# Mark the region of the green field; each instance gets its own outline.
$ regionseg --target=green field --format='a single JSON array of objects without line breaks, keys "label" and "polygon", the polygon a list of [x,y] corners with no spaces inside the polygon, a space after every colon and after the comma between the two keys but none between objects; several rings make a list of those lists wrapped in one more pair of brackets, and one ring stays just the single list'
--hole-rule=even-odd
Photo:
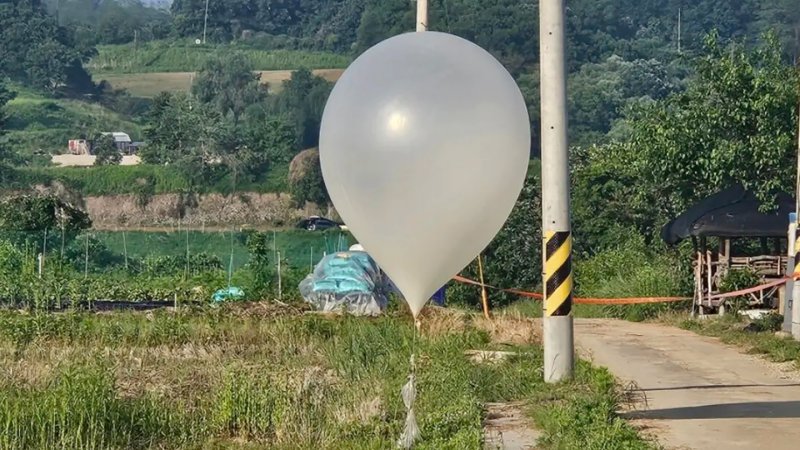
[{"label": "green field", "polygon": [[[95,75],[96,80],[104,80],[110,83],[115,89],[126,89],[132,96],[144,98],[151,98],[162,92],[190,91],[193,79],[194,72],[149,72],[145,73],[104,73]],[[292,70],[272,70],[268,71],[259,71],[262,83],[269,87],[270,92],[279,92],[282,88],[282,82],[291,78]],[[337,81],[344,69],[315,69],[312,73],[329,81]]]},{"label": "green field", "polygon": [[[142,164],[133,166],[65,167],[38,167],[20,168],[16,174],[16,184],[20,187],[27,187],[37,184],[46,184],[57,181],[78,191],[85,196],[115,195],[124,194],[140,194],[141,180],[148,180],[153,189],[152,194],[172,193],[189,191],[191,186],[185,175],[173,166],[163,166]],[[288,165],[272,167],[261,182],[247,182],[238,179],[235,186],[237,192],[256,192],[261,193],[286,191]],[[210,182],[206,185],[194,188],[204,193],[213,192],[227,194],[234,192],[234,184],[229,175]]]},{"label": "green field", "polygon": [[[541,430],[543,449],[651,449],[615,412],[620,398],[611,374],[579,361],[574,380],[555,385],[542,382],[542,348],[534,335],[510,340],[504,337],[532,327],[524,318],[498,317],[492,322],[456,311],[431,311],[423,317],[421,333],[416,337],[410,315],[400,308],[374,319],[303,314],[302,306],[279,307],[266,302],[201,309],[180,308],[173,312],[89,314],[0,311],[0,448],[125,449],[164,448],[382,449],[395,448],[407,414],[399,393],[409,374],[409,355],[417,353],[415,413],[422,437],[414,449],[482,450],[486,403],[519,401],[530,415],[527,421]],[[514,355],[497,363],[472,363],[464,351],[499,348]]]},{"label": "green field", "polygon": [[16,150],[23,157],[30,158],[36,155],[40,156],[66,152],[69,139],[79,138],[80,133],[95,129],[127,132],[135,141],[142,137],[141,126],[98,104],[68,99],[52,99],[17,86],[10,87],[18,96],[6,106],[6,112],[9,117],[7,124],[7,136],[9,147]]},{"label": "green field", "polygon": [[165,72],[193,72],[199,70],[214,53],[237,51],[246,55],[251,62],[255,70],[265,71],[274,70],[318,69],[345,68],[351,60],[348,56],[325,52],[290,50],[263,50],[234,44],[228,45],[202,45],[181,41],[154,41],[136,46],[132,44],[118,45],[98,45],[98,54],[85,66],[94,74]]},{"label": "green field", "polygon": [[[247,263],[249,257],[245,244],[246,234],[236,230],[231,237],[231,231],[214,231],[136,232],[96,231],[92,233],[114,253],[123,254],[127,250],[129,257],[142,258],[150,256],[183,256],[187,254],[187,237],[189,254],[204,252],[217,257],[227,265],[233,252],[233,265],[236,270]],[[274,232],[274,250],[281,253],[281,259],[294,268],[308,268],[320,260],[324,253],[330,253],[349,248],[351,241],[349,234],[342,232],[312,232],[301,230],[283,230]]]}]

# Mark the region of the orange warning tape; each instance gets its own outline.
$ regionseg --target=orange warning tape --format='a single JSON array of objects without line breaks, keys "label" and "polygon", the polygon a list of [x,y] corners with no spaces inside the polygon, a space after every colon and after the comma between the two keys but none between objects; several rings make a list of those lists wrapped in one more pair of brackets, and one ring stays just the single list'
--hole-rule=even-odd
[{"label": "orange warning tape", "polygon": [[[572,301],[577,304],[612,305],[623,305],[689,301],[694,299],[691,297],[638,297],[616,298],[576,297]],[[800,272],[768,283],[748,288],[722,294],[718,294],[705,298],[711,300],[721,299],[745,295],[778,286],[785,283],[791,279],[796,279],[800,278]],[[530,292],[517,289],[513,289],[501,288],[456,275],[452,280],[471,285],[480,286],[508,293],[541,300],[544,296],[540,293]]]}]

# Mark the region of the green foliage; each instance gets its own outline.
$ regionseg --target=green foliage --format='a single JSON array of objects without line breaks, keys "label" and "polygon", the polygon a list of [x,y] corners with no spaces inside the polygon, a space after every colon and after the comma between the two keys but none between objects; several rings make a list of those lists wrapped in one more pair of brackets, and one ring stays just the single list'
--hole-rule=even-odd
[{"label": "green foliage", "polygon": [[766,315],[761,319],[754,321],[748,326],[743,317],[737,314],[727,314],[719,319],[705,320],[696,320],[684,319],[676,324],[681,327],[703,335],[718,337],[724,342],[742,347],[749,353],[763,355],[770,360],[777,362],[789,362],[800,363],[800,342],[775,334],[775,328],[782,326],[782,320],[779,320],[780,315],[774,314]]},{"label": "green foliage", "polygon": [[201,103],[212,104],[223,117],[230,115],[235,125],[249,106],[260,101],[265,94],[264,90],[261,85],[259,75],[255,74],[252,66],[242,53],[220,53],[207,60],[197,74],[192,87],[192,93]]},{"label": "green foliage", "polygon": [[132,42],[136,39],[140,42],[163,38],[168,35],[170,18],[166,10],[147,7],[138,0],[126,1],[105,1],[99,2],[95,0],[46,0],[45,3],[49,12],[56,17],[60,25],[74,29],[75,40],[86,46],[101,44],[120,44]]},{"label": "green foliage", "polygon": [[761,278],[754,270],[747,268],[730,270],[722,280],[720,280],[720,292],[725,293],[756,286],[760,282]]},{"label": "green foliage", "polygon": [[777,192],[793,185],[797,121],[798,81],[796,70],[782,61],[780,49],[773,37],[752,51],[736,45],[726,49],[721,46],[717,37],[713,35],[708,38],[706,55],[697,62],[697,77],[690,81],[687,90],[638,108],[627,117],[628,137],[601,147],[592,147],[575,156],[575,199],[576,223],[583,224],[585,233],[600,235],[617,226],[635,228],[649,237],[654,236],[658,228],[697,200],[737,182],[754,191],[767,205],[771,205]]},{"label": "green foliage", "polygon": [[5,84],[0,79],[0,183],[4,184],[10,175],[11,168],[8,166],[8,162],[13,160],[13,156],[7,147],[6,129],[7,125],[6,123],[8,118],[5,107],[7,103],[13,99],[16,95],[13,91],[8,90]]},{"label": "green foliage", "polygon": [[92,129],[105,132],[118,131],[126,132],[135,140],[141,137],[141,127],[126,116],[115,112],[100,104],[71,99],[53,99],[25,89],[18,85],[13,85],[19,95],[7,105],[6,110],[9,116],[6,124],[8,145],[7,149],[13,151],[17,164],[30,163],[37,157],[43,159],[43,164],[49,164],[49,154],[58,154],[67,152],[68,139],[86,138]]},{"label": "green foliage", "polygon": [[296,135],[295,148],[302,149],[318,146],[320,124],[325,104],[332,88],[332,84],[321,77],[315,76],[308,70],[302,69],[293,72],[290,79],[283,82],[283,89],[276,95],[269,97],[265,112],[270,115],[286,116],[294,126]]},{"label": "green foliage", "polygon": [[95,74],[129,73],[174,72],[195,71],[200,70],[216,54],[237,52],[243,54],[255,70],[285,70],[345,68],[352,59],[346,55],[317,51],[270,49],[255,45],[251,46],[241,42],[228,44],[210,45],[195,45],[193,36],[188,42],[181,40],[166,40],[149,42],[135,46],[131,44],[119,45],[99,45],[97,54],[85,66]]},{"label": "green foliage", "polygon": [[779,331],[783,328],[784,316],[773,312],[770,312],[752,321],[752,327],[755,332],[775,332]]},{"label": "green foliage", "polygon": [[85,212],[65,202],[54,196],[44,195],[16,195],[0,201],[0,230],[9,231],[35,232],[47,230],[62,230],[68,235],[73,235],[91,226],[91,220]]},{"label": "green foliage", "polygon": [[249,232],[246,236],[246,244],[249,254],[249,258],[248,265],[253,276],[252,283],[250,289],[255,291],[254,295],[263,295],[270,288],[275,277],[276,267],[270,263],[270,257],[274,258],[277,255],[273,249],[274,243],[271,233],[261,232]]},{"label": "green foliage", "polygon": [[[59,376],[44,387],[16,387],[0,389],[0,447],[9,448],[120,448],[145,447],[166,439],[181,415],[175,412],[165,414],[157,409],[157,404],[146,398],[133,400],[121,398],[117,394],[112,373],[99,361],[91,365],[79,364],[59,369]],[[119,429],[122,423],[127,424],[124,429]]]},{"label": "green foliage", "polygon": [[[576,259],[575,266],[576,296],[610,298],[682,296],[691,292],[691,267],[687,264],[688,260],[675,254],[670,254],[661,249],[647,247],[642,236],[633,231],[620,236],[618,244],[585,259]],[[666,311],[686,307],[684,303],[657,303],[651,304],[624,306],[608,306],[600,308],[603,315],[634,320],[645,320]],[[586,312],[594,311],[594,308],[582,308]]]},{"label": "green foliage", "polygon": [[[726,293],[748,288],[759,285],[763,279],[751,268],[743,268],[728,271],[726,275],[720,280],[719,287],[720,293]],[[742,305],[746,305],[749,300],[748,295],[726,299],[726,303],[732,305],[734,310],[739,309]]]},{"label": "green foliage", "polygon": [[[357,318],[326,318],[313,315],[295,315],[267,308],[272,317],[249,314],[247,309],[232,305],[215,310],[104,314],[24,314],[0,311],[0,344],[17,350],[12,358],[19,364],[29,364],[34,357],[49,369],[30,382],[16,372],[0,382],[0,446],[9,447],[149,448],[250,446],[283,449],[324,447],[331,442],[341,448],[369,449],[394,447],[405,420],[404,408],[398,392],[408,377],[408,355],[413,351],[426,358],[416,371],[419,389],[414,408],[423,437],[415,449],[482,449],[483,403],[517,400],[529,405],[546,442],[566,448],[648,449],[632,428],[615,415],[619,396],[610,373],[579,362],[575,379],[555,386],[541,381],[542,353],[538,346],[512,346],[509,350],[519,354],[496,364],[474,364],[464,357],[465,350],[493,348],[486,335],[467,315],[465,324],[416,337],[406,316],[383,317],[367,322]],[[71,360],[26,352],[27,344],[62,345]],[[140,359],[141,353],[159,350],[156,359]],[[121,366],[130,370],[109,370]]]},{"label": "green foliage", "polygon": [[[541,251],[541,199],[538,163],[530,169],[522,191],[508,220],[500,231],[482,254],[483,258],[484,281],[489,285],[530,291],[536,289],[541,283],[542,256]],[[448,297],[472,305],[480,304],[480,290],[474,286],[451,283]],[[515,295],[489,290],[489,297],[493,307],[507,305],[520,297]],[[478,269],[477,262],[473,262],[461,274],[467,277],[478,281]]]},{"label": "green foliage", "polygon": [[565,449],[569,448],[645,450],[655,447],[638,436],[636,430],[623,419],[617,416],[621,396],[613,375],[605,369],[594,369],[583,363],[579,363],[576,369],[576,377],[584,389],[576,390],[567,384],[552,396],[562,401],[545,401],[545,406],[534,412],[538,425],[548,432],[539,443],[549,448]]},{"label": "green foliage", "polygon": [[90,57],[94,49],[78,47],[70,30],[59,26],[54,18],[49,16],[39,0],[13,0],[0,5],[0,41],[3,45],[0,49],[0,61],[4,61],[0,69],[0,77],[7,77],[13,80],[42,90],[51,94],[92,92],[94,87],[89,76],[82,67],[82,62]]},{"label": "green foliage", "polygon": [[663,98],[678,89],[677,75],[668,73],[669,68],[655,59],[627,61],[618,56],[614,55],[600,63],[587,63],[569,78],[569,120],[573,126],[569,132],[577,138],[572,141],[572,145],[584,145],[602,142],[613,126],[615,122],[627,108]]},{"label": "green foliage", "polygon": [[96,156],[95,165],[99,166],[112,165],[116,165],[120,163],[122,159],[122,155],[116,147],[115,141],[112,135],[108,134],[96,134],[91,138],[92,146],[92,153]]},{"label": "green foliage", "polygon": [[205,253],[197,253],[193,254],[180,256],[173,255],[169,256],[149,256],[142,261],[142,272],[151,276],[172,275],[186,273],[193,275],[210,272],[214,272],[223,270],[223,265],[221,260],[218,256]]}]

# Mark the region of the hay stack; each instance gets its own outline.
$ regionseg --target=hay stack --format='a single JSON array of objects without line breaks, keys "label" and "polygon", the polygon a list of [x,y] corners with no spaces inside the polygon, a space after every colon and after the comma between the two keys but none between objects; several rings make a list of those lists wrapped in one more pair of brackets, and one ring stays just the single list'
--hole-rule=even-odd
[{"label": "hay stack", "polygon": [[319,152],[317,148],[311,148],[302,151],[295,156],[290,163],[289,170],[288,180],[292,185],[300,180],[316,167],[319,166]]}]

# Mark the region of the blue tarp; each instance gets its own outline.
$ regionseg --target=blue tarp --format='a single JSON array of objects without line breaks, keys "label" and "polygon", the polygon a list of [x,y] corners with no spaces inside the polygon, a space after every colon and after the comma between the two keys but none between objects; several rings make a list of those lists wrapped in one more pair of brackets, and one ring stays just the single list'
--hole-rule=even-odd
[{"label": "blue tarp", "polygon": [[212,303],[222,303],[228,301],[235,301],[242,300],[245,294],[243,290],[237,287],[230,287],[218,290],[213,294],[212,299]]},{"label": "blue tarp", "polygon": [[365,252],[359,251],[347,251],[329,254],[319,262],[312,273],[300,283],[299,290],[304,299],[323,311],[342,311],[359,315],[378,315],[386,308],[388,289],[387,284],[375,261]]}]

